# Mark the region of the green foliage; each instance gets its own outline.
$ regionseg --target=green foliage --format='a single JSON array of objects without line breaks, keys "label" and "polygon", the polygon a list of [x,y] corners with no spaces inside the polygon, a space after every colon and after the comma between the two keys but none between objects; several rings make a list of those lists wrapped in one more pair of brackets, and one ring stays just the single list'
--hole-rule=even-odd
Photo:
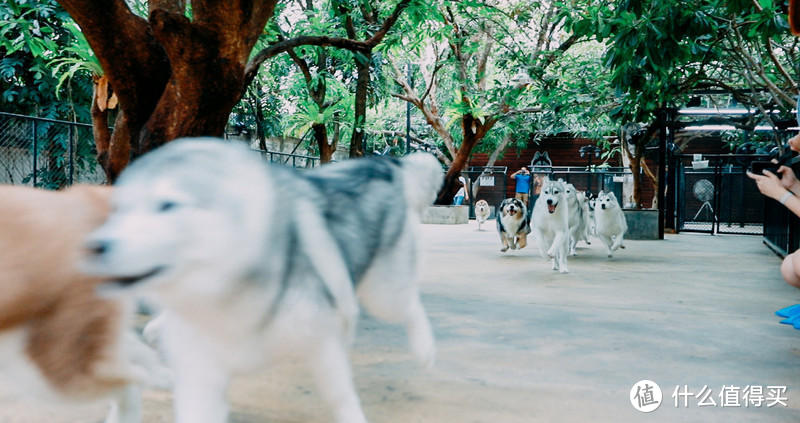
[{"label": "green foliage", "polygon": [[[89,51],[78,29],[65,11],[53,0],[37,1],[8,0],[0,3],[0,110],[54,119],[72,120],[86,122],[90,119],[89,112],[92,90],[92,85],[89,73],[75,68],[76,62],[67,62],[78,57],[79,50]],[[39,183],[47,187],[60,187],[66,180],[65,160],[69,142],[67,128],[56,128],[51,124],[41,123],[37,129],[41,140],[48,140],[39,144],[41,159],[47,163],[46,169],[39,174]],[[89,168],[95,165],[91,132],[81,132],[75,147],[77,169]],[[59,74],[54,72],[54,65],[58,67]],[[57,66],[59,59],[63,65]]]},{"label": "green foliage", "polygon": [[[789,33],[783,7],[785,2],[732,0],[728,1],[692,1],[625,0],[610,4],[599,4],[590,8],[588,15],[570,22],[571,29],[577,34],[594,38],[607,44],[604,64],[611,72],[611,79],[619,105],[611,111],[611,117],[618,122],[651,122],[659,108],[683,105],[687,93],[698,88],[718,88],[737,93],[739,103],[752,107],[779,108],[787,111],[795,105],[791,98],[796,92],[792,82],[786,79],[776,61],[796,80],[796,46]],[[769,57],[771,48],[775,57]]]}]

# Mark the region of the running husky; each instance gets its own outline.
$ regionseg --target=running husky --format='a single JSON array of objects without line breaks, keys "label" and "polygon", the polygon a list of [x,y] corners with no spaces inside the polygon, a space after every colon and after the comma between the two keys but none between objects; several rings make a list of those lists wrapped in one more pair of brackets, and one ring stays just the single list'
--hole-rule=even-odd
[{"label": "running husky", "polygon": [[174,406],[176,423],[221,423],[227,420],[226,388],[232,375],[249,371],[286,354],[308,359],[322,397],[339,423],[366,423],[352,379],[347,350],[352,340],[359,311],[357,297],[369,312],[380,318],[405,325],[412,353],[425,365],[432,366],[435,355],[434,337],[414,281],[418,262],[417,234],[421,211],[432,202],[442,182],[442,167],[431,154],[414,154],[401,160],[378,158],[351,160],[305,171],[265,163],[259,155],[244,146],[213,139],[176,140],[139,159],[120,175],[112,200],[114,211],[107,222],[90,236],[86,245],[94,254],[85,267],[109,280],[108,291],[130,289],[160,305],[168,313],[160,324],[160,342],[175,374]]},{"label": "running husky", "polygon": [[597,235],[603,242],[606,246],[608,251],[608,257],[612,257],[614,251],[620,248],[624,248],[623,241],[624,234],[627,230],[627,223],[623,212],[613,192],[605,193],[601,192],[596,200],[595,211],[596,229]]},{"label": "running husky", "polygon": [[540,191],[540,195],[534,206],[533,213],[533,229],[542,257],[551,257],[553,269],[564,273],[568,272],[567,265],[567,257],[570,236],[569,221],[569,206],[566,194],[566,188],[563,182],[553,181],[545,177]]},{"label": "running husky", "polygon": [[569,253],[572,256],[577,255],[576,248],[578,241],[586,241],[589,245],[588,231],[586,223],[586,217],[587,211],[585,205],[585,194],[576,190],[573,184],[566,183],[565,186],[565,191],[569,207],[569,226],[570,230]]}]

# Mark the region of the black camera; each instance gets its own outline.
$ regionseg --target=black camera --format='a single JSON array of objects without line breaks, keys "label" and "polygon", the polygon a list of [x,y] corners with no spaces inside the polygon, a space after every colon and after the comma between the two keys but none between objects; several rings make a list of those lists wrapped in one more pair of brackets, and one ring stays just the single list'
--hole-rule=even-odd
[{"label": "black camera", "polygon": [[777,164],[770,161],[752,161],[750,168],[750,172],[757,175],[762,175],[764,170],[777,174],[777,170],[780,166]]}]

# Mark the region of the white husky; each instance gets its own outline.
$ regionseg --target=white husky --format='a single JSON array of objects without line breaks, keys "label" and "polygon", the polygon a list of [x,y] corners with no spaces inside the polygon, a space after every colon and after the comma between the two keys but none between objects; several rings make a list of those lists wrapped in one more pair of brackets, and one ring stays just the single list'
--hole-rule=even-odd
[{"label": "white husky", "polygon": [[627,229],[627,223],[623,212],[614,193],[612,192],[605,193],[601,192],[596,200],[595,209],[596,234],[601,239],[608,249],[608,257],[612,257],[614,251],[623,246],[623,237]]},{"label": "white husky", "polygon": [[544,178],[539,197],[534,206],[533,213],[533,231],[542,256],[547,257],[552,257],[553,270],[557,270],[563,273],[568,272],[567,265],[567,256],[569,245],[569,203],[566,196],[566,188],[564,183],[550,180],[549,178]]},{"label": "white husky", "polygon": [[570,231],[569,254],[573,256],[576,255],[576,246],[579,241],[585,241],[589,244],[588,232],[586,215],[588,214],[588,207],[585,201],[585,194],[576,190],[573,184],[565,184],[566,190],[565,190],[569,206],[569,225]]},{"label": "white husky", "polygon": [[351,160],[303,171],[265,163],[258,154],[239,144],[207,139],[174,141],[132,163],[120,176],[112,200],[114,210],[108,220],[90,236],[87,246],[93,255],[85,266],[108,281],[108,289],[127,289],[149,297],[169,314],[160,323],[159,343],[175,373],[174,409],[176,423],[224,423],[228,415],[226,391],[233,374],[249,372],[286,354],[308,361],[323,400],[332,408],[336,423],[366,423],[351,376],[347,350],[351,341],[360,303],[376,317],[405,325],[412,353],[424,364],[431,366],[436,355],[432,329],[419,297],[415,277],[418,260],[417,229],[422,211],[434,198],[442,182],[442,167],[432,155],[414,154],[400,160],[381,158]]}]

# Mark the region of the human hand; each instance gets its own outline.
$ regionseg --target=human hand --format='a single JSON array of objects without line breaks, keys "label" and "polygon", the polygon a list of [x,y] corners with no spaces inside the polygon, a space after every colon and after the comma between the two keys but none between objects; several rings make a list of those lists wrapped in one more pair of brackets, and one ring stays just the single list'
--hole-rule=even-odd
[{"label": "human hand", "polygon": [[788,143],[792,151],[800,151],[800,134],[798,134],[788,140]]},{"label": "human hand", "polygon": [[785,165],[781,165],[777,170],[780,176],[781,185],[785,188],[793,192],[800,192],[800,180],[798,180],[793,170]]},{"label": "human hand", "polygon": [[782,184],[781,179],[776,175],[768,170],[764,170],[764,175],[758,175],[748,171],[746,175],[755,181],[760,192],[766,196],[778,200],[788,191]]}]

